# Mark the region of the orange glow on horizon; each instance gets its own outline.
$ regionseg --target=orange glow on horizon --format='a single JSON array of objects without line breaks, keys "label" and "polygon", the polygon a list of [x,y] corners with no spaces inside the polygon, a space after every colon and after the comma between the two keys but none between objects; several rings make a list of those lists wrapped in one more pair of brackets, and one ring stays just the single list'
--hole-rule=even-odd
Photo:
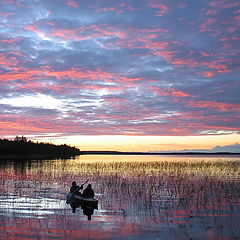
[{"label": "orange glow on horizon", "polygon": [[57,137],[53,138],[51,137],[39,138],[38,141],[51,142],[57,144],[61,144],[65,143],[74,146],[79,147],[83,151],[93,150],[100,151],[163,151],[169,151],[180,150],[189,149],[187,150],[196,149],[210,149],[218,145],[222,146],[235,144],[236,143],[240,143],[240,134],[230,134],[228,135],[216,135],[194,136],[137,136],[115,135],[97,135],[85,135],[71,136]]}]

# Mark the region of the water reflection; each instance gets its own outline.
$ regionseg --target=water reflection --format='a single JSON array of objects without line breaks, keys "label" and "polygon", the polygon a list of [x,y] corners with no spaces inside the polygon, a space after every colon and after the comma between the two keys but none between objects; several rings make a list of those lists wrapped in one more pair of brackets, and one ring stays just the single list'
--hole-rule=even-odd
[{"label": "water reflection", "polygon": [[98,209],[98,207],[96,207],[90,206],[81,202],[76,202],[72,201],[70,204],[71,208],[72,208],[72,212],[75,213],[77,208],[81,208],[84,215],[86,215],[88,220],[90,221],[91,219],[92,214],[93,216],[94,210],[94,209]]},{"label": "water reflection", "polygon": [[[198,157],[177,158],[149,156],[106,156],[80,156],[79,158],[66,160],[26,161],[19,162],[5,161],[0,168],[0,233],[3,239],[124,239],[222,239],[238,239],[240,235],[239,224],[240,218],[240,158],[214,158]],[[78,202],[70,206],[66,204],[66,195],[73,180],[83,183],[86,179],[90,179],[99,201],[98,207],[93,209],[86,208]],[[71,212],[73,207],[75,212]]]},{"label": "water reflection", "polygon": [[1,204],[1,208],[0,210],[1,214],[9,216],[13,215],[21,217],[30,217],[34,215],[34,217],[39,218],[51,214],[56,214],[57,210],[65,208],[65,201],[61,200],[60,201],[56,199],[46,198],[35,198],[24,196],[20,197],[16,196],[1,196],[0,199]]},{"label": "water reflection", "polygon": [[82,194],[77,194],[69,193],[67,196],[67,198],[66,203],[70,205],[73,213],[76,213],[77,208],[81,208],[84,215],[86,215],[88,220],[90,221],[92,216],[94,212],[94,209],[98,209],[98,200],[94,198],[86,198],[81,195]]}]

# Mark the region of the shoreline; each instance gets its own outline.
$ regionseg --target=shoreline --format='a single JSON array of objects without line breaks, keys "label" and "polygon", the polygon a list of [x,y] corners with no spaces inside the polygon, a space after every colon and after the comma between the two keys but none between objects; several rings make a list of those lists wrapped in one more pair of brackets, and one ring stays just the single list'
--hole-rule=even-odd
[{"label": "shoreline", "polygon": [[38,154],[32,155],[17,155],[11,154],[13,155],[0,155],[0,161],[5,160],[42,160],[59,159],[66,159],[73,158],[79,155],[80,154],[74,155],[56,155],[46,154],[42,155]]},{"label": "shoreline", "polygon": [[21,161],[30,160],[41,160],[62,159],[66,159],[66,160],[77,157],[77,156],[86,155],[104,155],[127,156],[136,155],[141,156],[139,155],[146,156],[200,156],[233,156],[240,157],[240,153],[221,152],[209,153],[188,152],[184,152],[164,153],[157,153],[137,152],[128,152],[108,151],[82,151],[78,154],[72,155],[60,155],[42,154],[44,155],[39,154],[19,155],[12,154],[10,155],[0,155],[0,162],[4,160],[17,160]]},{"label": "shoreline", "polygon": [[144,152],[128,152],[110,151],[81,151],[80,155],[218,155],[239,155],[240,157],[240,153],[222,152],[215,152],[211,153],[203,152],[166,152],[160,153],[152,152],[154,153]]}]

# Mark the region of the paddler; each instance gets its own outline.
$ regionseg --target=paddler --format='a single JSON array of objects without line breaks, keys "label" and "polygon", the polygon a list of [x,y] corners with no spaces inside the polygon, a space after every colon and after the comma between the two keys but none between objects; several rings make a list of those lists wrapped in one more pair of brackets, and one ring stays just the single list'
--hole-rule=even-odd
[{"label": "paddler", "polygon": [[95,195],[93,190],[91,184],[87,184],[89,185],[83,190],[83,197],[86,198],[93,198],[94,196]]},{"label": "paddler", "polygon": [[74,182],[73,180],[72,185],[70,188],[70,192],[76,194],[80,195],[82,194],[78,191],[81,190],[83,189],[83,185],[79,186],[77,185],[75,181]]}]

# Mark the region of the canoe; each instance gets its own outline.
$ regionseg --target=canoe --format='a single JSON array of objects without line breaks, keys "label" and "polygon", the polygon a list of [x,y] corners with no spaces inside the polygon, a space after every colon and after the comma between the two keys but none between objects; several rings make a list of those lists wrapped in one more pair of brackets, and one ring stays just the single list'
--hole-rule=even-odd
[{"label": "canoe", "polygon": [[81,205],[90,206],[88,207],[93,207],[94,209],[98,209],[98,200],[94,198],[85,198],[82,196],[76,194],[68,193],[67,196],[67,200],[66,202],[67,204],[78,203]]}]

